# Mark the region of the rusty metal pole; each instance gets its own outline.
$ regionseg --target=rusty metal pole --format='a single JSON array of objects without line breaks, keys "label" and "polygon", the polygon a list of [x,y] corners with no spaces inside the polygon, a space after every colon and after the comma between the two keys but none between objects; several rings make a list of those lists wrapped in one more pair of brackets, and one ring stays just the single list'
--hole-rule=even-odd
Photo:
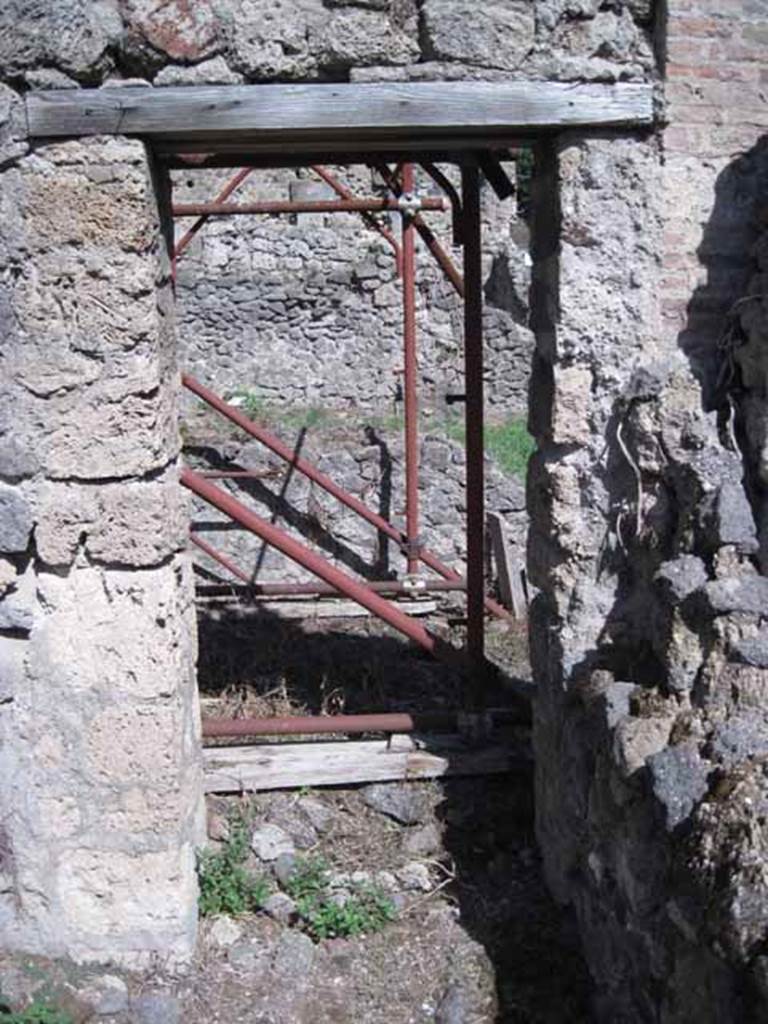
[{"label": "rusty metal pole", "polygon": [[[295,467],[300,472],[402,547],[405,537],[402,531],[371,510],[357,498],[347,492],[311,463],[300,457],[271,432],[250,420],[244,413],[230,405],[208,388],[188,374],[182,374],[182,384],[218,412],[262,443],[282,459]],[[449,581],[462,581],[461,576],[426,549],[422,549],[420,557],[424,563]],[[485,598],[485,604],[489,611],[497,617],[512,621],[514,616],[491,598]]]},{"label": "rusty metal pole", "polygon": [[[432,254],[459,296],[464,297],[464,282],[462,276],[445,250],[437,240],[434,234],[417,212],[412,219],[415,227],[427,248]],[[395,175],[386,166],[376,165],[387,186],[396,196],[400,196],[403,191]],[[422,209],[431,209],[432,199],[423,199],[421,205]]]},{"label": "rusty metal pole", "polygon": [[[348,199],[307,201],[271,200],[240,204],[212,202],[173,204],[171,210],[173,218],[192,216],[200,217],[263,214],[288,214],[345,212],[368,213],[387,211],[397,211],[401,208],[397,199],[383,198],[354,198]],[[445,210],[445,201],[441,198],[424,198],[421,202],[423,210]]]},{"label": "rusty metal pole", "polygon": [[440,647],[436,637],[397,608],[362,583],[349,576],[307,547],[295,540],[282,530],[252,512],[228,493],[188,468],[183,468],[180,477],[181,483],[202,498],[291,559],[384,621],[432,654],[439,654]]},{"label": "rusty metal pole", "polygon": [[462,190],[465,300],[464,305],[466,452],[467,608],[467,652],[476,687],[472,695],[476,702],[482,703],[482,667],[484,663],[484,529],[484,426],[483,335],[482,315],[483,311],[480,189],[479,169],[475,164],[463,163],[462,168]]},{"label": "rusty metal pole", "polygon": [[[405,429],[406,530],[406,553],[408,574],[414,576],[418,574],[420,560],[418,466],[419,461],[417,377],[418,373],[416,333],[415,235],[412,215],[404,210],[402,216],[403,286],[404,399]],[[402,187],[406,196],[411,196],[415,189],[414,164],[407,163],[402,168]]]}]

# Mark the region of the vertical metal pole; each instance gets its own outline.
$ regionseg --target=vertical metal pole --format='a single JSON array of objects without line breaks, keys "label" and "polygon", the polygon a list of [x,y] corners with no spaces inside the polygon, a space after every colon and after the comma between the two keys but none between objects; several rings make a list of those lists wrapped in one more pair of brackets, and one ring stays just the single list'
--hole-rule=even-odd
[{"label": "vertical metal pole", "polygon": [[[418,551],[419,545],[418,442],[418,423],[416,321],[415,250],[415,232],[412,216],[404,212],[402,216],[403,292],[404,384],[405,444],[407,573],[414,575],[418,573],[420,560]],[[407,195],[413,193],[415,186],[414,164],[403,164],[402,175],[403,192]]]},{"label": "vertical metal pole", "polygon": [[[479,172],[476,164],[462,164],[462,184],[465,298],[464,305],[466,450],[467,460],[466,478],[467,580],[467,648],[474,679],[481,686],[481,668],[484,662],[484,419],[483,361],[481,213],[480,208]],[[481,700],[480,694],[475,691],[475,699]]]}]

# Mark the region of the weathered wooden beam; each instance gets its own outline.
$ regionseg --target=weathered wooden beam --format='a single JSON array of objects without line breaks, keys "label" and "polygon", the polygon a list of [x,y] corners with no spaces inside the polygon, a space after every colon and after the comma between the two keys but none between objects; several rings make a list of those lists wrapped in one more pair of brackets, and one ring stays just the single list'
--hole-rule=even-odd
[{"label": "weathered wooden beam", "polygon": [[294,148],[344,145],[348,150],[414,145],[414,132],[420,145],[430,138],[440,145],[489,148],[514,135],[579,126],[643,126],[653,122],[652,87],[641,84],[575,84],[523,82],[393,83],[108,88],[33,92],[25,98],[29,131],[33,138],[72,137],[100,134],[118,134],[142,137],[166,152],[203,145],[207,151],[224,151],[244,146]]},{"label": "weathered wooden beam", "polygon": [[272,743],[241,747],[220,747],[203,749],[205,792],[239,792],[384,781],[432,778],[447,776],[496,774],[510,771],[531,758],[529,752],[518,743],[515,748],[508,740],[479,747],[467,743],[458,737],[434,737],[429,740],[429,749],[422,749],[413,737],[398,734],[389,740],[361,740],[290,743]]}]

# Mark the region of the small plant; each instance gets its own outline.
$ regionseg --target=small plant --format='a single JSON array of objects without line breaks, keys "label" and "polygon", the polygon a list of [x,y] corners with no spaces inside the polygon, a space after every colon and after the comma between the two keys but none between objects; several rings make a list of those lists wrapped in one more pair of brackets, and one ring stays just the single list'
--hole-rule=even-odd
[{"label": "small plant", "polygon": [[244,866],[249,851],[249,822],[243,814],[236,814],[229,819],[229,835],[221,851],[201,851],[198,855],[199,907],[201,915],[206,916],[221,914],[236,916],[259,909],[267,896],[268,886],[264,878],[252,875]]},{"label": "small plant", "polygon": [[297,909],[304,920],[307,932],[314,938],[321,939],[348,937],[379,931],[396,916],[395,906],[383,892],[374,886],[358,886],[344,902],[337,902],[327,897],[313,900],[309,898],[297,903]]},{"label": "small plant", "polygon": [[235,393],[236,405],[251,419],[255,421],[262,421],[266,418],[267,410],[266,404],[262,398],[254,393],[246,390],[242,390]]},{"label": "small plant", "polygon": [[284,886],[285,891],[299,904],[300,901],[325,895],[328,889],[328,871],[326,862],[321,856],[298,859],[292,872]]},{"label": "small plant", "polygon": [[73,1018],[69,1014],[49,1003],[36,1000],[26,1009],[18,1011],[12,1011],[5,1006],[0,998],[0,1024],[74,1024]]},{"label": "small plant", "polygon": [[355,886],[353,892],[342,902],[329,892],[328,874],[326,864],[322,858],[316,857],[298,861],[295,869],[285,885],[285,890],[295,901],[297,911],[307,933],[317,940],[352,936],[379,931],[396,916],[395,905],[376,885],[364,884]]}]

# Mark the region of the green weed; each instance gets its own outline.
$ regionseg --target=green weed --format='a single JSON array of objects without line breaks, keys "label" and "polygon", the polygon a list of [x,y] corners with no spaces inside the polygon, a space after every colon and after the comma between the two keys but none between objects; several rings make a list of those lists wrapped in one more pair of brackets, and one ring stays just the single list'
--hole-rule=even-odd
[{"label": "green weed", "polygon": [[[504,473],[524,479],[529,459],[535,449],[535,442],[528,432],[525,420],[521,418],[513,418],[500,423],[488,424],[484,431],[484,444],[486,452],[496,461]],[[445,428],[448,436],[463,443],[465,439],[465,427],[463,422],[458,420],[450,420]]]},{"label": "green weed", "polygon": [[199,905],[200,915],[207,916],[221,914],[235,916],[260,909],[268,893],[268,885],[265,879],[249,872],[244,865],[249,853],[249,823],[246,816],[239,814],[230,818],[228,839],[220,851],[201,851],[198,855]]},{"label": "green weed", "polygon": [[345,902],[340,904],[329,898],[312,899],[312,897],[297,901],[297,910],[304,921],[307,932],[314,938],[321,939],[350,937],[362,934],[369,934],[380,930],[396,916],[395,906],[383,892],[372,886],[358,886]]},{"label": "green weed", "polygon": [[12,1011],[3,1006],[0,999],[0,1024],[74,1024],[73,1018],[69,1014],[49,1003],[36,1000],[26,1009],[19,1011]]},{"label": "green weed", "polygon": [[316,857],[299,860],[294,871],[284,887],[294,901],[305,930],[316,940],[332,938],[348,937],[377,932],[396,917],[395,904],[378,888],[371,885],[357,885],[344,903],[337,902],[329,891],[327,867],[323,859]]},{"label": "green weed", "polygon": [[294,869],[284,886],[285,891],[298,903],[302,899],[321,897],[328,891],[328,871],[326,862],[322,857],[316,856],[297,859]]}]

